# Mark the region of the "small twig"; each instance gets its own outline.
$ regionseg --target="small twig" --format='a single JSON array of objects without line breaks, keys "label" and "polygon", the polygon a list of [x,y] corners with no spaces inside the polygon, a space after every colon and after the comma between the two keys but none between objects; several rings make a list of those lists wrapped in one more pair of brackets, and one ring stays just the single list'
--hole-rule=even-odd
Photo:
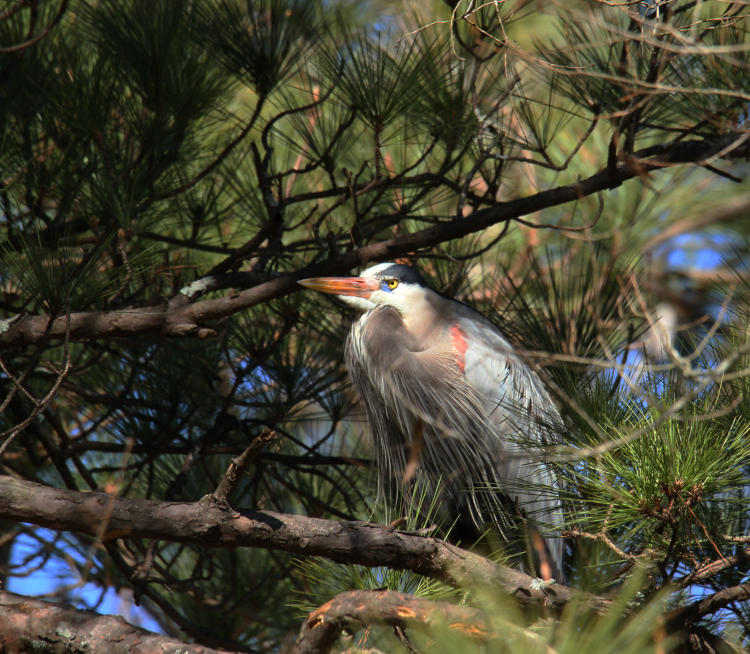
[{"label": "small twig", "polygon": [[258,456],[265,445],[278,437],[274,431],[270,430],[265,430],[251,442],[249,446],[236,458],[231,463],[219,484],[214,492],[207,497],[212,501],[221,504],[228,505],[230,497],[239,483],[243,472]]},{"label": "small twig", "polygon": [[581,537],[602,542],[624,560],[637,561],[641,558],[637,555],[627,553],[618,547],[606,534],[603,530],[596,534],[585,532],[577,528],[573,528],[564,532],[563,536]]},{"label": "small twig", "polygon": [[18,52],[34,45],[46,36],[61,20],[67,8],[69,0],[63,0],[61,3],[57,13],[51,22],[37,35],[29,38],[24,42],[8,47],[0,47],[0,53],[9,53]]},{"label": "small twig", "polygon": [[[63,367],[59,370],[53,367],[53,371],[57,374],[57,378],[48,392],[43,398],[37,399],[24,388],[20,381],[15,379],[3,363],[2,370],[13,380],[15,387],[21,390],[25,395],[31,399],[34,405],[32,410],[26,418],[12,427],[0,433],[0,438],[7,437],[0,447],[0,458],[18,434],[28,427],[45,408],[56,394],[71,369],[71,359],[69,346],[70,338],[70,312],[67,311],[65,317],[65,332],[63,346]],[[22,380],[26,373],[21,378]]]},{"label": "small twig", "polygon": [[742,183],[743,179],[728,172],[720,169],[714,166],[706,163],[703,167],[713,173],[730,180],[731,181],[737,183]]},{"label": "small twig", "polygon": [[401,625],[393,625],[393,631],[396,636],[401,643],[410,654],[419,654],[419,652],[409,639],[404,629]]},{"label": "small twig", "polygon": [[136,605],[140,605],[140,597],[148,581],[148,578],[154,565],[154,562],[158,540],[151,540],[141,563],[136,566],[131,579],[134,583],[133,596]]},{"label": "small twig", "polygon": [[249,120],[236,137],[231,140],[217,156],[212,162],[191,179],[176,188],[164,192],[157,195],[154,199],[158,200],[169,199],[185,192],[193,187],[204,178],[215,170],[228,156],[240,142],[244,139],[254,126],[256,121],[259,116],[267,98],[262,94],[258,99],[252,114]]},{"label": "small twig", "polygon": [[401,516],[390,523],[387,527],[389,530],[394,531],[398,529],[402,525],[406,523],[406,516]]},{"label": "small twig", "polygon": [[688,503],[678,494],[677,496],[683,504],[688,510],[699,526],[700,526],[709,542],[710,542],[716,552],[722,560],[726,561],[726,557],[724,555],[720,550],[708,532],[705,526],[702,522],[697,516],[692,509]]}]

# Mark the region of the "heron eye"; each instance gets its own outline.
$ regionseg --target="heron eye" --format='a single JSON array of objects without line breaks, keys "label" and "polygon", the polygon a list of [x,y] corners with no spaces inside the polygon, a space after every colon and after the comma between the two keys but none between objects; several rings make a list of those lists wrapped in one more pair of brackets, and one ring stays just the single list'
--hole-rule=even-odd
[{"label": "heron eye", "polygon": [[397,288],[399,284],[398,280],[394,278],[392,278],[384,281],[388,289],[392,291],[393,290]]}]

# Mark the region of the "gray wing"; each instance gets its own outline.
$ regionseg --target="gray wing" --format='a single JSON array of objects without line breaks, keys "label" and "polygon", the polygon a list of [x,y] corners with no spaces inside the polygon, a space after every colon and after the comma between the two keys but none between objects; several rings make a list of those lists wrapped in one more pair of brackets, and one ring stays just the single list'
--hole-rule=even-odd
[{"label": "gray wing", "polygon": [[[528,516],[548,530],[558,531],[564,526],[559,481],[552,467],[542,461],[549,447],[559,443],[564,426],[556,407],[538,375],[516,355],[507,340],[495,329],[476,329],[481,323],[474,319],[459,321],[471,345],[465,355],[465,379],[485,400],[490,419],[496,426],[496,436],[502,456],[497,462],[499,475],[502,480],[505,491],[523,510]],[[546,538],[546,546],[561,578],[564,541],[560,537]],[[492,325],[483,318],[482,323]]]},{"label": "gray wing", "polygon": [[434,482],[439,478],[443,489],[477,526],[492,522],[501,528],[510,526],[509,509],[506,499],[496,491],[501,482],[498,476],[496,427],[488,417],[485,402],[467,382],[456,361],[450,341],[435,341],[421,349],[406,328],[397,310],[382,305],[367,313],[354,327],[347,342],[346,357],[352,380],[362,398],[373,436],[381,479],[386,487],[400,482],[415,451],[419,458],[420,472]]},{"label": "gray wing", "polygon": [[[561,421],[538,376],[513,354],[509,345],[495,329],[476,330],[477,320],[458,320],[470,346],[460,367],[450,338],[419,345],[408,331],[396,309],[382,305],[368,312],[354,327],[346,344],[346,358],[352,380],[361,395],[373,436],[382,486],[387,490],[401,483],[411,457],[417,449],[422,477],[434,482],[438,478],[449,500],[479,528],[488,523],[495,524],[507,540],[512,540],[513,505],[517,511],[556,529],[563,523],[555,473],[540,460],[542,454],[534,448],[552,442],[554,430],[546,428],[538,419],[543,407],[550,425]],[[560,577],[563,542],[560,538],[547,538],[547,549]]]}]

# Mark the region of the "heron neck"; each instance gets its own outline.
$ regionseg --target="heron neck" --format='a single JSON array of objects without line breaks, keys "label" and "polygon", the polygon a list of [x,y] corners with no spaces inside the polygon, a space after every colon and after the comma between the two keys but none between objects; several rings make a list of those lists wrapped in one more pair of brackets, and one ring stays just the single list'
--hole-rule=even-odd
[{"label": "heron neck", "polygon": [[434,299],[430,297],[421,299],[409,307],[403,318],[406,328],[413,337],[426,348],[434,344],[446,331],[446,317],[444,308],[439,302],[439,296]]}]

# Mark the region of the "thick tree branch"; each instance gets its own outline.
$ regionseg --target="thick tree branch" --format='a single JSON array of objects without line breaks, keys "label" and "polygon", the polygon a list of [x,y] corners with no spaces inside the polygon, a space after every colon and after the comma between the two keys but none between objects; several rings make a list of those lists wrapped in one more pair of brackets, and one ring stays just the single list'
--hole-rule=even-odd
[{"label": "thick tree branch", "polygon": [[66,530],[98,537],[105,541],[117,538],[151,538],[173,542],[195,543],[205,547],[258,547],[310,556],[322,556],[338,562],[406,569],[462,586],[483,586],[510,593],[521,606],[545,606],[557,611],[575,596],[600,613],[612,604],[608,599],[578,594],[559,584],[542,587],[538,581],[515,569],[498,565],[483,557],[448,544],[438,539],[400,532],[370,523],[351,521],[337,521],[268,512],[225,510],[212,501],[185,503],[123,498],[99,492],[79,492],[59,489],[0,475],[0,518],[32,523],[60,531]]},{"label": "thick tree branch", "polygon": [[[371,261],[392,259],[412,251],[459,238],[481,231],[495,224],[516,219],[547,208],[571,202],[607,189],[612,189],[635,177],[644,177],[653,171],[679,164],[690,163],[701,164],[726,151],[741,138],[733,133],[721,138],[681,142],[673,145],[654,146],[636,154],[626,162],[603,170],[584,180],[478,210],[468,216],[437,224],[429,228],[351,250],[327,261],[310,265],[292,274],[272,279],[240,292],[220,298],[191,303],[186,295],[180,294],[168,302],[159,305],[108,312],[79,312],[70,314],[70,338],[76,340],[159,333],[170,336],[211,336],[215,332],[203,324],[219,319],[298,290],[297,280],[307,277],[341,274]],[[60,339],[65,335],[65,316],[57,318],[50,328],[47,316],[19,316],[14,319],[0,321],[0,350],[38,342],[43,338]],[[750,152],[750,138],[729,153],[734,157],[747,157]]]},{"label": "thick tree branch", "polygon": [[704,617],[712,615],[718,611],[735,602],[748,602],[750,598],[750,583],[744,583],[734,586],[725,588],[710,595],[705,596],[690,604],[676,608],[666,615],[665,624],[667,632],[672,634],[681,633],[681,639],[687,646],[686,652],[737,652],[744,651],[710,632],[699,624]]},{"label": "thick tree branch", "polygon": [[394,591],[352,591],[342,593],[310,614],[303,625],[293,654],[318,654],[327,653],[335,643],[342,631],[348,629],[354,632],[373,624],[386,624],[395,627],[425,629],[434,628],[436,624],[442,624],[455,633],[478,640],[488,640],[498,635],[492,633],[488,622],[482,612],[476,609],[443,602],[433,601]]},{"label": "thick tree branch", "polygon": [[691,584],[703,581],[717,574],[722,571],[735,566],[746,561],[750,561],[750,546],[731,556],[724,556],[676,580],[675,583],[684,588]]},{"label": "thick tree branch", "polygon": [[0,652],[35,652],[39,651],[72,652],[107,652],[113,654],[162,654],[166,652],[183,652],[187,654],[218,654],[217,650],[187,643],[146,631],[130,624],[120,617],[99,615],[90,611],[78,610],[0,590]]},{"label": "thick tree branch", "polygon": [[710,615],[734,602],[745,602],[750,601],[750,583],[745,583],[725,588],[710,595],[703,597],[689,605],[677,608],[669,615],[667,620],[669,624],[680,626],[699,621],[704,617]]}]

